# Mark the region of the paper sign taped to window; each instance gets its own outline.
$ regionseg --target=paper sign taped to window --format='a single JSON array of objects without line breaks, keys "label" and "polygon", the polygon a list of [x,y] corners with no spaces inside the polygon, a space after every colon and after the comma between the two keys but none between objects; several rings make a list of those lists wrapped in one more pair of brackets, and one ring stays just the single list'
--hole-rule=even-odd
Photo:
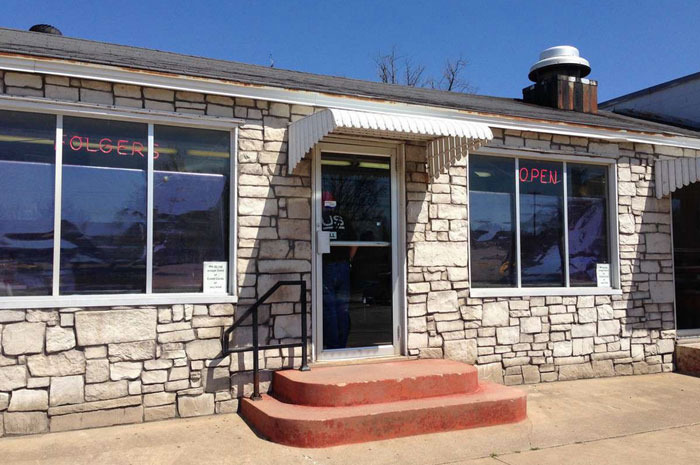
[{"label": "paper sign taped to window", "polygon": [[604,264],[598,263],[596,265],[596,269],[597,287],[604,287],[608,288],[611,287],[610,274],[610,264]]},{"label": "paper sign taped to window", "polygon": [[227,262],[203,262],[203,292],[206,294],[227,294]]}]

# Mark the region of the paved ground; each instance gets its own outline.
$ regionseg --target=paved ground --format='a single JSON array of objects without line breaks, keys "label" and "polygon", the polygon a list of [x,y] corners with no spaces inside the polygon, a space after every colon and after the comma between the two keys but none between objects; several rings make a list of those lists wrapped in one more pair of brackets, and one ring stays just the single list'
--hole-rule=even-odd
[{"label": "paved ground", "polygon": [[536,465],[557,464],[614,464],[655,465],[698,464],[700,454],[700,379],[674,374],[664,374],[553,383],[527,387],[529,394],[529,419],[520,424],[428,435],[325,449],[296,449],[269,443],[257,437],[237,415],[226,415],[24,437],[0,439],[0,461],[3,465],[18,464],[188,464],[195,463],[340,465],[389,464]]}]

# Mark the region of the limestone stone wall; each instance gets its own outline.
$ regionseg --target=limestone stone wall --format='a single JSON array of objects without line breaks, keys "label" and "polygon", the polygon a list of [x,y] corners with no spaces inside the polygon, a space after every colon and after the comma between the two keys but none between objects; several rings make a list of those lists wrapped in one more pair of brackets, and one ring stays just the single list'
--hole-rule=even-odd
[{"label": "limestone stone wall", "polygon": [[[248,306],[280,279],[305,279],[310,286],[311,255],[310,226],[310,163],[302,162],[293,176],[286,175],[287,126],[289,122],[314,112],[312,108],[244,99],[60,77],[0,71],[0,93],[64,101],[240,118],[246,120],[239,130],[238,177],[238,306],[230,304],[0,310],[0,435],[30,434],[237,411],[238,397],[252,393],[252,352],[221,358],[221,334]],[[280,289],[260,311],[260,338],[261,342],[300,341],[299,289]],[[300,349],[262,351],[259,366],[267,370],[300,365]],[[249,345],[253,336],[249,320],[233,335],[232,346]],[[262,372],[263,391],[269,386],[270,371]]]},{"label": "limestone stone wall", "polygon": [[467,160],[429,184],[425,170],[423,148],[409,145],[407,152],[408,329],[408,346],[410,355],[435,358],[447,357],[478,364],[481,376],[507,384],[516,384],[595,377],[673,371],[674,329],[670,202],[668,198],[657,200],[653,194],[652,162],[659,156],[698,156],[692,151],[639,144],[615,144],[584,138],[494,129],[495,139],[488,145],[520,152],[521,157],[530,153],[574,154],[615,160],[618,183],[619,238],[622,295],[491,298],[471,298],[468,277]]},{"label": "limestone stone wall", "polygon": [[[287,124],[313,112],[314,108],[70,78],[0,71],[0,93],[58,100],[245,119],[239,131],[238,160],[238,304],[188,305],[0,310],[0,436],[54,431],[237,411],[237,398],[251,392],[252,354],[220,357],[222,331],[278,279],[306,279],[310,288],[311,248],[310,162],[302,161],[293,175],[286,174]],[[598,141],[565,136],[493,130],[497,138],[489,145],[517,149],[613,158],[617,167],[622,295],[491,298],[470,298],[468,251],[468,212],[467,160],[463,160],[435,181],[427,179],[424,146],[408,143],[406,148],[408,351],[413,356],[450,358],[478,364],[482,376],[510,384],[665,371],[673,369],[674,324],[669,200],[653,198],[652,163],[657,156],[697,156],[673,149]],[[281,290],[261,310],[261,341],[299,341],[300,310],[297,291]],[[261,366],[268,370],[299,365],[300,350],[271,350],[261,354]],[[233,345],[249,344],[252,336],[250,325],[235,333]],[[265,371],[263,390],[269,385],[270,371]]]}]

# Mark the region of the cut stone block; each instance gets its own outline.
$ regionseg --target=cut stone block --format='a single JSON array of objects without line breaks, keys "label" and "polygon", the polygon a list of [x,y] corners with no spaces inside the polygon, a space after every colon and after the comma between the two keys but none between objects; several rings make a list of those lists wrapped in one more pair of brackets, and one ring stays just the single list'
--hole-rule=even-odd
[{"label": "cut stone block", "polygon": [[84,384],[82,376],[67,376],[65,377],[55,377],[51,379],[50,394],[50,403],[52,407],[68,404],[76,404],[84,402]]},{"label": "cut stone block", "polygon": [[34,354],[41,353],[44,348],[44,341],[46,326],[44,323],[36,323],[22,322],[20,323],[9,324],[4,327],[2,337],[2,344],[3,350],[6,355],[13,355]]},{"label": "cut stone block", "polygon": [[65,376],[85,373],[85,359],[83,351],[71,350],[52,355],[34,355],[27,358],[27,362],[31,376]]},{"label": "cut stone block", "polygon": [[25,387],[27,384],[27,370],[25,365],[13,365],[11,366],[0,367],[0,391],[12,391],[19,388]]},{"label": "cut stone block", "polygon": [[9,435],[16,434],[34,434],[47,432],[49,430],[48,415],[44,412],[8,412],[4,414],[4,420],[5,434]]},{"label": "cut stone block", "polygon": [[21,389],[12,392],[10,403],[8,410],[9,412],[26,411],[33,411],[48,410],[48,394],[45,390],[25,389]]},{"label": "cut stone block", "polygon": [[133,423],[139,423],[143,421],[143,407],[139,406],[131,407],[71,414],[51,417],[51,432],[91,428]]},{"label": "cut stone block", "polygon": [[197,396],[178,396],[178,410],[181,417],[190,417],[206,415],[210,415],[214,413],[215,409],[214,398],[214,394],[207,393]]},{"label": "cut stone block", "polygon": [[156,339],[157,309],[139,309],[77,312],[75,319],[77,338],[80,346],[152,340]]}]

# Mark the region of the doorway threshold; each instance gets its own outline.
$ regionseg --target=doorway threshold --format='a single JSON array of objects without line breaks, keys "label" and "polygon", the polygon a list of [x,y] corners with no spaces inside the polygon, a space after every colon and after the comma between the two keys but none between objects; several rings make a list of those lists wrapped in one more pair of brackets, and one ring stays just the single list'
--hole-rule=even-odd
[{"label": "doorway threshold", "polygon": [[398,361],[417,360],[418,356],[408,356],[392,355],[390,356],[383,356],[363,358],[345,359],[319,360],[310,363],[309,365],[313,370],[313,367],[340,366],[368,364],[389,362]]}]

